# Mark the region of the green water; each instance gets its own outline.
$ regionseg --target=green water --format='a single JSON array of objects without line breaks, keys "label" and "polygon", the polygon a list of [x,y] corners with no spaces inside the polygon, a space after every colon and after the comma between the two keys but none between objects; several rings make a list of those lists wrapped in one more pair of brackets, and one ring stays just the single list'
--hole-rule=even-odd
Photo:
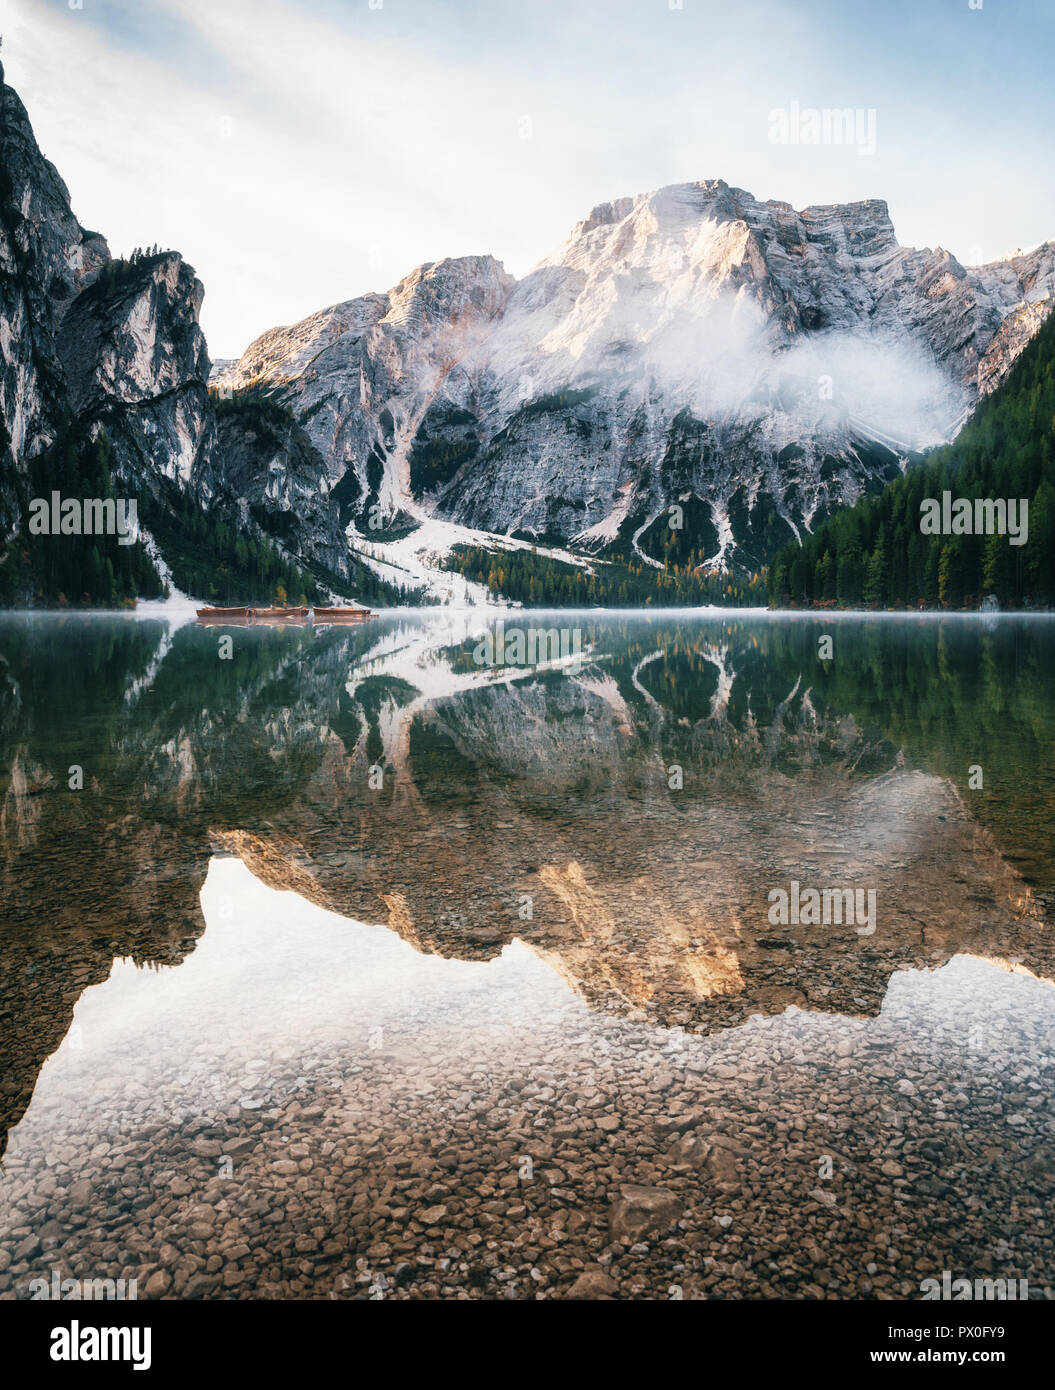
[{"label": "green water", "polygon": [[[1042,618],[506,613],[504,636],[555,629],[551,662],[495,665],[494,620],[433,610],[387,616],[357,628],[205,628],[146,617],[0,616],[0,834],[4,842],[0,955],[0,1151],[11,1141],[0,1183],[0,1248],[18,1252],[46,1218],[85,1273],[173,1271],[177,1288],[210,1294],[221,1261],[199,1230],[134,1261],[161,1215],[133,1228],[133,1213],[181,1172],[210,1192],[217,1180],[187,1134],[258,1146],[296,1141],[298,1154],[377,1153],[372,1106],[404,1114],[396,1144],[429,1165],[434,1126],[472,1104],[486,1117],[502,1086],[544,1077],[510,1119],[547,1135],[562,1087],[605,1088],[622,1119],[626,1179],[685,1185],[691,1164],[653,1154],[668,1105],[691,1105],[705,1075],[714,1125],[755,1126],[751,1161],[778,1176],[790,1159],[769,1154],[765,1116],[783,1112],[792,1130],[908,1106],[894,1080],[915,1075],[922,1129],[858,1136],[862,1210],[898,1215],[878,1166],[917,1144],[957,1168],[942,1104],[965,1104],[956,1121],[973,1145],[1003,1145],[1002,1114],[1017,1125],[993,1182],[1022,1186],[1022,1202],[1049,1201],[1043,1082],[1022,1080],[1054,1067],[1055,889],[1055,620]],[[268,1225],[219,1293],[314,1296],[330,1276],[327,1254],[310,1274]],[[876,925],[774,921],[769,904],[793,883],[876,896]],[[585,1185],[575,1199],[597,1224],[583,1229],[583,1260],[604,1247],[612,1159],[608,1147],[575,1159]],[[939,1227],[962,1230],[961,1267],[985,1252],[986,1240],[944,1185]],[[345,1259],[357,1252],[363,1195],[351,1190],[330,1226]],[[794,1075],[770,1077],[752,1049],[758,1019],[779,1030],[776,1059],[794,1057]],[[921,1206],[910,1280],[943,1269]],[[507,1154],[526,1140],[495,1122],[466,1151]],[[98,1185],[87,1226],[54,1174]],[[0,1288],[22,1293],[44,1249],[0,1269]],[[1022,1263],[1032,1279],[1048,1257],[1016,1216],[1001,1233],[1023,1232]],[[351,1093],[365,1068],[377,1068],[355,1120],[330,1097]],[[747,1207],[763,1249],[771,1236],[764,1182]],[[374,1023],[405,1041],[391,1054],[365,1042]],[[973,1109],[973,1076],[950,1071],[958,1057],[991,1088]],[[396,1244],[433,1254],[392,1217]],[[445,1179],[471,1195],[481,1180],[469,1170]],[[826,1280],[807,1270],[786,1286],[800,1292]],[[890,1267],[887,1290],[904,1290],[904,1269]],[[262,1209],[245,1187],[246,1228]],[[428,1099],[407,1111],[400,1085]],[[862,1234],[861,1261],[884,1265]],[[509,1249],[523,1238],[511,1205]],[[685,1066],[683,1101],[668,1088]]]},{"label": "green water", "polygon": [[[601,615],[560,613],[508,616],[505,627],[569,629],[582,645],[581,673],[483,668],[474,661],[478,632],[435,616],[391,617],[358,629],[231,629],[233,658],[220,660],[221,630],[101,617],[0,617],[0,743],[8,854],[36,848],[63,863],[63,842],[85,833],[101,847],[127,814],[182,832],[188,853],[209,824],[253,825],[285,812],[305,792],[331,744],[381,757],[383,712],[417,704],[406,728],[411,753],[403,774],[424,802],[466,811],[499,781],[510,795],[531,795],[540,814],[567,812],[567,766],[579,768],[584,802],[645,793],[657,758],[684,766],[683,800],[710,797],[724,769],[740,768],[759,730],[769,731],[753,762],[793,776],[817,758],[838,758],[836,724],[852,720],[875,773],[899,751],[909,765],[951,780],[1029,883],[1045,891],[1055,886],[1055,619],[890,619]],[[600,747],[598,679],[625,704],[627,728],[612,747]],[[535,742],[515,723],[527,697],[547,736]],[[31,841],[15,832],[22,798],[33,809]],[[83,766],[86,788],[77,795],[66,787],[70,765]],[[483,694],[474,682],[485,675],[509,677]],[[803,721],[804,698],[816,714],[812,734]],[[396,794],[390,780],[364,806]],[[817,656],[824,635],[832,640],[832,659]],[[317,804],[304,816],[325,821],[328,808]],[[971,767],[981,767],[981,787],[970,787]]]}]

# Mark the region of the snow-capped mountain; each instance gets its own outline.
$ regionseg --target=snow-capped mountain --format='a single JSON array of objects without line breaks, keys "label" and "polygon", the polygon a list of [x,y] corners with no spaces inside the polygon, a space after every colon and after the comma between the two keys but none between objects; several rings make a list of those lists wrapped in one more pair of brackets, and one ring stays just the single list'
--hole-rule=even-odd
[{"label": "snow-capped mountain", "polygon": [[422,265],[391,291],[343,303],[263,335],[213,380],[237,388],[264,383],[291,405],[326,464],[327,479],[354,541],[379,523],[434,518],[488,531],[595,547],[636,544],[673,502],[689,503],[712,563],[756,565],[792,534],[896,472],[906,455],[951,438],[980,395],[994,389],[1052,306],[1055,244],[968,270],[947,252],[900,247],[883,201],[795,210],[714,181],[672,187],[602,205],[576,227],[565,244],[517,283],[488,255]]},{"label": "snow-capped mountain", "polygon": [[115,487],[167,509],[179,493],[244,535],[274,546],[340,591],[353,592],[364,577],[459,604],[486,599],[484,586],[436,568],[453,545],[541,545],[567,560],[597,551],[659,563],[671,505],[678,504],[695,564],[756,569],[788,538],[897,473],[908,454],[951,437],[981,395],[994,389],[1051,309],[1055,284],[1055,243],[967,270],[945,251],[901,248],[882,201],[795,210],[714,181],[676,186],[596,207],[559,249],[518,282],[490,255],[478,255],[421,265],[387,293],[366,295],[261,335],[237,361],[211,366],[198,318],[204,287],[174,250],[114,261],[103,237],[80,226],[60,176],[36,145],[25,108],[0,71],[0,545],[4,554],[22,534],[30,489],[74,424],[91,439],[104,429],[113,443]]}]

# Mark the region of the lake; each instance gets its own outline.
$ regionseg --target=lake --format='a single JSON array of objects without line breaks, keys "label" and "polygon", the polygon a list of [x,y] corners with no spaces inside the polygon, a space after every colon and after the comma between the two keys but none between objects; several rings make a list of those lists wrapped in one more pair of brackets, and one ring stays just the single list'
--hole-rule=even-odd
[{"label": "lake", "polygon": [[0,615],[0,830],[4,846],[0,974],[0,1297],[32,1298],[36,1280],[136,1280],[139,1297],[458,1298],[918,1298],[927,1278],[1027,1280],[1029,1298],[1052,1297],[1055,1091],[1055,618],[725,612],[468,614],[435,609],[389,614],[359,627],[202,627],[162,616]]}]

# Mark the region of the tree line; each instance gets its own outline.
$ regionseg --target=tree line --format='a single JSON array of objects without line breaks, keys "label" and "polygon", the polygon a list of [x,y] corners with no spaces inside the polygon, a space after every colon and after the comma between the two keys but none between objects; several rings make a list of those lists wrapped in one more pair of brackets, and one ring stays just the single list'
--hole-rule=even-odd
[{"label": "tree line", "polygon": [[533,548],[509,550],[460,545],[453,547],[445,567],[485,586],[492,594],[531,606],[572,607],[700,606],[704,605],[759,606],[765,603],[765,590],[759,575],[718,574],[689,564],[658,569],[643,562],[592,560],[589,568],[543,555]]},{"label": "tree line", "polygon": [[[1047,606],[1055,603],[1055,313],[1026,347],[1001,386],[978,405],[972,418],[953,442],[932,452],[877,495],[866,497],[829,518],[801,542],[788,544],[775,557],[768,570],[769,600],[778,606],[903,607],[974,608],[991,595],[1003,606]],[[1011,545],[1007,534],[923,534],[921,505],[927,499],[940,500],[946,491],[954,498],[976,499],[1024,499],[1028,505],[1028,539],[1022,545]]]},{"label": "tree line", "polygon": [[0,561],[0,607],[134,605],[137,598],[163,597],[164,586],[148,553],[140,542],[121,546],[115,534],[73,535],[31,534],[29,503],[35,497],[49,499],[53,490],[64,498],[113,499],[113,448],[106,431],[99,431],[93,439],[82,427],[68,424],[56,444],[31,464],[19,533],[8,541]]}]

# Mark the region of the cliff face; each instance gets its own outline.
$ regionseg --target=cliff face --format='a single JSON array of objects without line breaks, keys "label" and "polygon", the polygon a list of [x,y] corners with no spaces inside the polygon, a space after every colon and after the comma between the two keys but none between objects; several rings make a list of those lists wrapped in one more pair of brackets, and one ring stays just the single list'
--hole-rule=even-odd
[{"label": "cliff face", "polygon": [[278,441],[235,426],[222,439],[208,387],[210,361],[198,318],[205,290],[190,266],[174,251],[139,253],[129,260],[115,260],[101,235],[84,230],[71,210],[67,187],[39,150],[24,106],[0,71],[0,443],[4,466],[0,475],[0,544],[22,533],[32,468],[70,427],[91,438],[104,429],[113,444],[113,485],[131,497],[162,496],[165,481],[207,508],[222,507],[233,523],[282,545],[290,554],[318,560],[340,575],[348,571],[349,551],[326,493],[326,472],[306,436],[294,424]]},{"label": "cliff face", "polygon": [[245,524],[256,524],[297,555],[322,566],[336,575],[347,574],[350,553],[340,525],[339,510],[329,495],[329,478],[325,461],[303,430],[293,420],[255,419],[251,411],[220,411],[218,418],[219,453],[223,461],[223,484],[239,499],[240,513]]},{"label": "cliff face", "polygon": [[486,256],[447,260],[419,267],[386,295],[372,295],[321,311],[293,327],[270,330],[254,342],[239,361],[215,379],[240,389],[260,381],[276,386],[297,410],[314,445],[325,458],[331,481],[345,480],[339,496],[361,512],[378,501],[387,517],[398,513],[412,499],[411,448],[423,420],[433,410],[465,414],[454,402],[466,397],[465,372],[480,372],[475,359],[498,323],[515,283],[492,257]]},{"label": "cliff face", "polygon": [[141,264],[111,275],[107,267],[71,305],[58,334],[58,353],[65,375],[69,404],[75,415],[105,424],[115,442],[120,470],[132,484],[153,474],[199,490],[207,499],[217,482],[218,468],[216,430],[206,384],[210,365],[198,315],[204,292],[200,281],[176,252],[146,257]]},{"label": "cliff face", "polygon": [[899,246],[884,202],[793,209],[711,180],[602,205],[576,227],[566,243],[517,284],[488,256],[424,265],[389,293],[343,303],[259,338],[217,378],[235,387],[269,382],[296,411],[327,464],[331,483],[361,528],[375,507],[382,516],[436,517],[492,531],[529,533],[594,546],[633,545],[672,502],[699,499],[714,562],[756,565],[777,545],[833,507],[892,476],[908,454],[951,437],[981,394],[994,389],[1052,305],[1055,245],[969,271],[942,250],[915,250]]},{"label": "cliff face", "polygon": [[40,155],[22,102],[2,80],[4,72],[0,66],[0,376],[0,442],[5,462],[0,483],[0,523],[5,533],[13,526],[17,511],[13,472],[25,457],[37,455],[53,442],[64,394],[64,380],[56,343],[58,329],[71,301],[93,280],[110,256],[104,239],[82,228],[70,210],[67,189],[53,166]]},{"label": "cliff face", "polygon": [[69,194],[59,175],[38,149],[24,106],[9,86],[0,85],[0,138],[4,151],[0,209],[0,404],[8,461],[0,491],[5,536],[18,526],[29,465],[54,443],[63,427],[76,420],[90,435],[105,426],[115,447],[115,481],[134,494],[165,477],[208,498],[218,476],[215,424],[208,399],[209,358],[197,318],[204,291],[193,271],[175,251],[143,256],[131,262],[112,260],[105,239],[82,228],[70,208]]}]

